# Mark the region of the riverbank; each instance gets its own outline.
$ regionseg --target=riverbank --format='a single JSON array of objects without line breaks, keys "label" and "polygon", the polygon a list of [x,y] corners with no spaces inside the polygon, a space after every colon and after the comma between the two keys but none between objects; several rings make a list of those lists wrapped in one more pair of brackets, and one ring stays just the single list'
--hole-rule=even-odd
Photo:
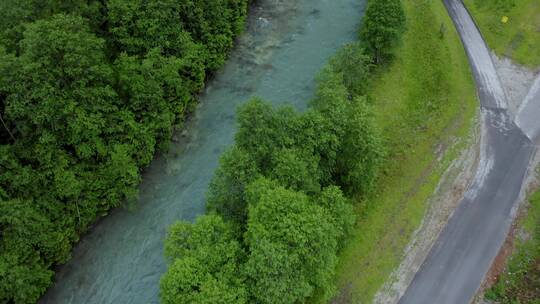
[{"label": "riverbank", "polygon": [[536,0],[486,1],[470,0],[464,0],[465,4],[475,20],[488,44],[490,48],[494,50],[497,55],[511,58],[518,63],[527,66],[531,68],[535,68],[540,65],[540,3]]},{"label": "riverbank", "polygon": [[356,211],[359,217],[353,236],[341,253],[336,280],[339,290],[334,303],[369,303],[400,263],[413,234],[420,225],[428,207],[428,200],[436,189],[443,174],[468,144],[478,104],[474,84],[465,52],[442,3],[404,0],[407,18],[407,29],[402,43],[397,49],[392,64],[379,70],[372,84],[370,96],[373,101],[376,120],[390,147],[390,157],[378,182],[379,186],[373,194],[358,203]]}]

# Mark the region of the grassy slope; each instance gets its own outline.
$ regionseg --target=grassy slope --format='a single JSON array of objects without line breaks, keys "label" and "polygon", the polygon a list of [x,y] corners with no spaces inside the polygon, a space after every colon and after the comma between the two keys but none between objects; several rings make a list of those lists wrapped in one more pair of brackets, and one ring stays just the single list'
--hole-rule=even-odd
[{"label": "grassy slope", "polygon": [[[540,1],[536,0],[463,0],[474,17],[490,47],[494,49],[497,54],[510,57],[519,63],[532,67],[540,66]],[[501,21],[503,16],[509,17],[509,21],[505,25]],[[515,5],[507,5],[512,2]]]},{"label": "grassy slope", "polygon": [[501,276],[496,284],[486,293],[486,297],[504,304],[519,303],[533,303],[540,304],[540,191],[536,191],[529,199],[530,204],[528,208],[526,216],[521,224],[523,230],[531,237],[523,241],[517,240],[515,253],[509,259],[507,268]]},{"label": "grassy slope", "polygon": [[[395,61],[376,76],[371,94],[375,104],[376,119],[391,147],[390,157],[375,193],[358,205],[359,220],[354,233],[341,254],[336,279],[339,288],[346,302],[359,303],[368,303],[392,272],[400,263],[403,251],[413,232],[420,224],[426,209],[426,201],[434,191],[442,174],[464,146],[472,127],[477,105],[474,85],[465,54],[453,25],[440,1],[404,0],[407,16],[407,31],[404,36],[402,45],[397,48]],[[441,143],[450,147],[442,159],[437,159],[436,150]],[[441,27],[445,33],[441,39]]]}]

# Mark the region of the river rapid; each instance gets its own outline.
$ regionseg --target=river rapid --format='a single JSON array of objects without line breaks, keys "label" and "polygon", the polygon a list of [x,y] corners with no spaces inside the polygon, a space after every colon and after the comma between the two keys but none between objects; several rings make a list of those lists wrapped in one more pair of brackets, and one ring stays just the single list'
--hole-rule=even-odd
[{"label": "river rapid", "polygon": [[226,64],[207,85],[200,97],[200,103],[184,129],[175,133],[169,150],[158,154],[152,163],[145,171],[136,202],[129,203],[130,208],[118,208],[96,224],[74,249],[71,260],[65,265],[58,267],[54,285],[39,303],[64,304],[116,304],[121,303],[140,304],[159,303],[159,278],[166,270],[166,262],[163,255],[163,242],[168,227],[177,220],[192,220],[205,211],[204,200],[208,185],[217,166],[219,157],[233,142],[235,130],[235,113],[237,106],[257,95],[277,105],[290,103],[299,110],[305,109],[314,92],[316,75],[328,60],[343,44],[355,40],[357,31],[364,8],[364,0],[258,0],[252,5],[246,31],[238,40],[237,45]]}]

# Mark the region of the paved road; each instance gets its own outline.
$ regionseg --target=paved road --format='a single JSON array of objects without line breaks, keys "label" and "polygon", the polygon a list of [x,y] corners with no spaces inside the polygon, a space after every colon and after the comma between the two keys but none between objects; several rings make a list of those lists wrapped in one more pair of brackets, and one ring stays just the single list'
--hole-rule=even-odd
[{"label": "paved road", "polygon": [[465,304],[471,301],[504,241],[511,224],[514,207],[519,198],[522,185],[531,159],[537,148],[530,141],[540,134],[540,85],[540,78],[528,96],[528,101],[518,116],[524,131],[516,125],[507,111],[505,94],[484,41],[475,24],[460,0],[443,0],[461,37],[469,58],[481,103],[482,129],[480,162],[476,176],[453,215],[418,272],[399,302],[403,304]]}]

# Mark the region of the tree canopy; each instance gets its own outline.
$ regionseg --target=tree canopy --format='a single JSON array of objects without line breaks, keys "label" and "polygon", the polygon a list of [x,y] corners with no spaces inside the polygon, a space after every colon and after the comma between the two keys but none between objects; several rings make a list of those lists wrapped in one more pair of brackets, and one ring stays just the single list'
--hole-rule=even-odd
[{"label": "tree canopy", "polygon": [[207,215],[199,218],[195,224],[177,223],[171,227],[165,247],[166,255],[174,261],[166,275],[161,278],[161,299],[163,303],[179,304],[184,303],[246,303],[246,292],[243,280],[238,274],[238,261],[243,255],[240,244],[236,239],[231,225],[223,221],[222,217],[215,215]]},{"label": "tree canopy", "polygon": [[366,45],[368,50],[378,63],[388,58],[392,53],[394,47],[400,38],[405,26],[405,14],[401,0],[369,0],[365,14],[360,34],[361,41]]},{"label": "tree canopy", "polygon": [[293,303],[300,302],[311,295],[316,288],[327,288],[330,275],[335,267],[337,240],[337,227],[331,223],[325,209],[310,201],[309,197],[301,192],[286,189],[282,187],[270,188],[258,187],[259,196],[257,201],[249,202],[249,219],[247,224],[246,243],[249,248],[249,256],[245,265],[245,269],[251,295],[257,303]]},{"label": "tree canopy", "polygon": [[69,259],[71,247],[94,221],[125,200],[135,196],[141,170],[149,164],[156,150],[167,146],[175,125],[180,126],[184,118],[193,108],[207,75],[223,64],[237,34],[243,30],[248,0],[198,1],[139,1],[111,0],[107,1],[7,0],[0,2],[0,297],[0,303],[34,303],[51,283],[53,266]]}]

